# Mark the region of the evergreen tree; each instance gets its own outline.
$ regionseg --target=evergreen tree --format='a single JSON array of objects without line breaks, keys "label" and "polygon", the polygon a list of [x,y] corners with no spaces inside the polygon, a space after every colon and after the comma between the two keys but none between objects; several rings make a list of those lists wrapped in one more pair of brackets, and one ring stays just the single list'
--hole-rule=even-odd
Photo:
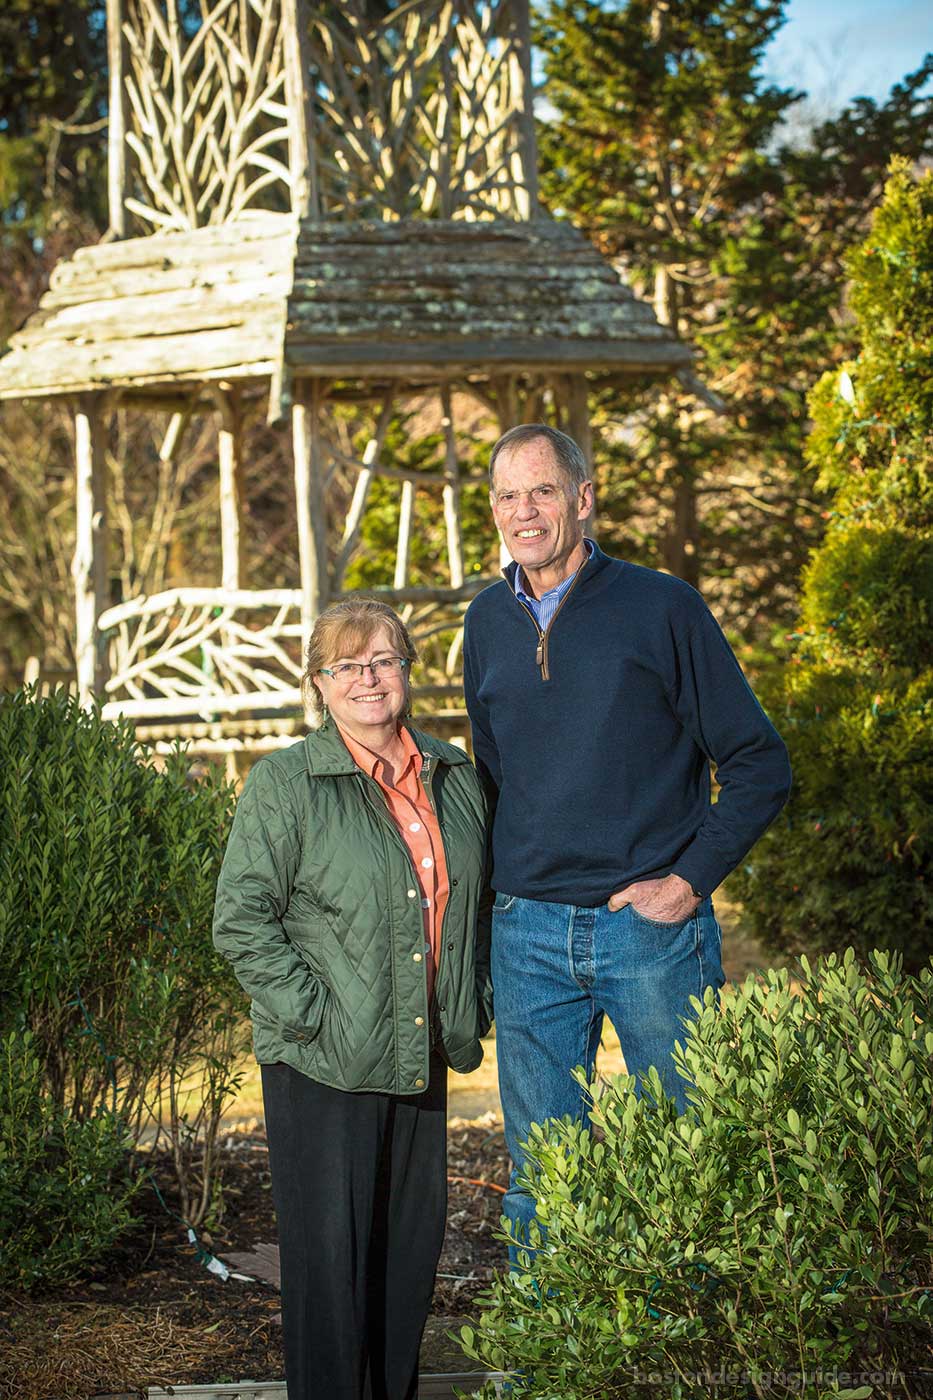
[{"label": "evergreen tree", "polygon": [[805,572],[798,647],[781,689],[786,715],[781,726],[790,746],[796,785],[785,813],[755,850],[741,880],[747,911],[760,937],[786,951],[881,947],[902,949],[908,966],[919,967],[933,952],[933,817],[929,803],[929,776],[933,768],[933,568],[933,171],[915,182],[904,162],[896,162],[869,236],[847,259],[859,352],[854,359],[823,375],[810,397],[813,424],[806,450],[822,486],[836,493],[825,539]]},{"label": "evergreen tree", "polygon": [[[933,69],[932,59],[879,106],[866,100],[819,128],[804,149],[781,149],[781,127],[801,94],[764,83],[759,68],[767,45],[783,21],[784,0],[628,0],[620,5],[584,0],[552,0],[538,27],[548,98],[557,116],[539,125],[543,193],[553,209],[581,226],[695,351],[695,379],[603,393],[596,421],[601,430],[600,529],[610,547],[701,584],[720,612],[751,636],[764,637],[773,621],[793,617],[796,579],[807,548],[821,530],[820,507],[803,460],[807,389],[816,373],[845,351],[837,325],[843,290],[841,260],[877,199],[891,153],[914,156],[933,148],[930,119],[933,103],[922,91]],[[726,415],[713,413],[696,380],[724,400]]]},{"label": "evergreen tree", "polygon": [[105,6],[90,0],[7,0],[0,9],[0,254],[4,264],[3,301],[0,305],[0,346],[14,323],[28,312],[47,275],[49,258],[58,258],[81,242],[94,241],[106,226],[106,120],[107,88]]}]

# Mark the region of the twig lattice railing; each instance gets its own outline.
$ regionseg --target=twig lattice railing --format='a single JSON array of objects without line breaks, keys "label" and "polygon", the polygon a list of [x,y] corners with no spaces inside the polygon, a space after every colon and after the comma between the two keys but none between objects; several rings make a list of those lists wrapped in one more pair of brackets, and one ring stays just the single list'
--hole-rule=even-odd
[{"label": "twig lattice railing", "polygon": [[180,588],[126,602],[105,612],[98,621],[101,631],[109,633],[111,675],[106,685],[104,714],[117,713],[136,718],[153,718],[189,710],[205,718],[256,708],[276,710],[300,706],[301,645],[300,590],[228,591],[221,589]]}]

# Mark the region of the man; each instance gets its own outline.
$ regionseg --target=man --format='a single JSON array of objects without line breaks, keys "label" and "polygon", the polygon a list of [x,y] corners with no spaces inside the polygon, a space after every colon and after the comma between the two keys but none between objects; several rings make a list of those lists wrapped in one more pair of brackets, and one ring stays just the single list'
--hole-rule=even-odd
[{"label": "man", "polygon": [[[494,807],[492,965],[501,1099],[514,1176],[503,1206],[516,1239],[525,1239],[535,1202],[514,1184],[531,1123],[584,1112],[584,1096],[570,1073],[579,1064],[592,1071],[605,1013],[615,1025],[629,1072],[641,1077],[652,1064],[682,1107],[685,1087],[670,1057],[692,997],[722,986],[721,935],[709,897],[778,813],[790,789],[787,750],[755,699],[722,632],[696,591],[679,579],[605,555],[582,531],[594,501],[584,456],[571,438],[543,424],[515,427],[496,442],[490,464],[490,501],[497,526],[513,560],[501,581],[478,594],[466,614],[463,676],[477,765]],[[716,764],[720,798],[711,805],[709,760]]]}]

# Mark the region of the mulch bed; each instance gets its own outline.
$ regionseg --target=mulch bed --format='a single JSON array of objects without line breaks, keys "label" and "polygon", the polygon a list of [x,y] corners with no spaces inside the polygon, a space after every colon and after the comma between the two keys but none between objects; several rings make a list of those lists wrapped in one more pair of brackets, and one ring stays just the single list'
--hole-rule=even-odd
[{"label": "mulch bed", "polygon": [[[29,1296],[0,1294],[0,1397],[4,1400],[87,1400],[94,1396],[146,1392],[147,1387],[282,1379],[279,1293],[269,1284],[220,1279],[208,1270],[169,1211],[173,1206],[169,1165],[153,1156],[150,1163],[165,1199],[164,1207],[151,1187],[145,1187],[137,1200],[138,1225],[112,1250],[72,1285]],[[501,1129],[491,1116],[471,1124],[454,1121],[449,1132],[449,1215],[427,1344],[422,1354],[422,1371],[471,1369],[445,1334],[469,1313],[474,1300],[504,1262],[504,1246],[494,1238],[501,1211],[501,1193],[491,1188],[507,1184],[508,1157]],[[248,1252],[258,1243],[276,1241],[266,1144],[258,1132],[237,1132],[224,1142],[223,1216],[213,1233],[201,1231],[201,1240],[215,1255]]]}]

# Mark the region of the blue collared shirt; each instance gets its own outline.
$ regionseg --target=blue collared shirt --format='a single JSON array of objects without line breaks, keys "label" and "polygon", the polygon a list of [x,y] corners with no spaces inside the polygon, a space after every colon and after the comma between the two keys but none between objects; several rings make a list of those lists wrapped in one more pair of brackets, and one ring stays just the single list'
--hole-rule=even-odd
[{"label": "blue collared shirt", "polygon": [[[516,570],[514,578],[514,589],[516,597],[530,609],[542,632],[546,631],[556,612],[563,598],[571,586],[579,569],[558,584],[555,588],[543,594],[540,599],[526,591],[523,572],[520,566]],[[588,558],[592,557],[595,545],[591,539],[583,538]]]}]

